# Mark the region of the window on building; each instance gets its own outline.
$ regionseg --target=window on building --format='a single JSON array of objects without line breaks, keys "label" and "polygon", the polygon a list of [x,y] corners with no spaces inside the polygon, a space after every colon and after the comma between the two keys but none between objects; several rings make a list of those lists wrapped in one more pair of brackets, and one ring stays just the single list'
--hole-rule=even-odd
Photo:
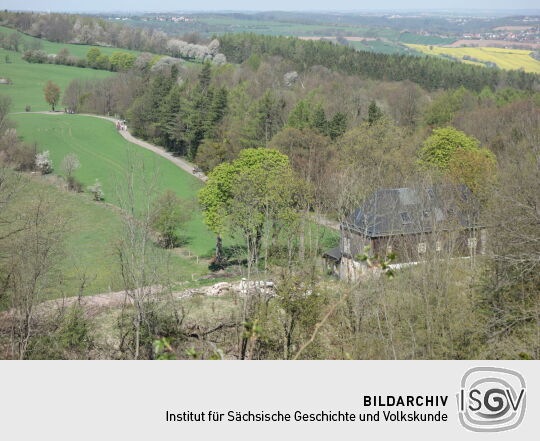
[{"label": "window on building", "polygon": [[401,219],[403,224],[407,224],[411,223],[411,219],[409,213],[407,212],[402,212],[400,213]]},{"label": "window on building", "polygon": [[392,254],[392,251],[393,249],[391,244],[388,244],[386,248],[386,253],[387,255]]},{"label": "window on building", "polygon": [[442,245],[441,241],[436,241],[435,247],[437,252],[443,251],[442,250]]},{"label": "window on building", "polygon": [[418,243],[417,249],[419,254],[425,253],[427,249],[427,244],[424,242],[420,242],[422,243]]},{"label": "window on building", "polygon": [[475,238],[468,238],[468,245],[469,249],[473,250],[476,249],[477,243],[477,239]]}]

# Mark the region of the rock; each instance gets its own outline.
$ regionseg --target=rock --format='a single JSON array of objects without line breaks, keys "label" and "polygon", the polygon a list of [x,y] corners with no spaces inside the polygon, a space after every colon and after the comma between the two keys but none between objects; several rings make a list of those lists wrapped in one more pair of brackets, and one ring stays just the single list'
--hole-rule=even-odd
[{"label": "rock", "polygon": [[285,73],[283,79],[285,86],[290,87],[295,84],[297,80],[299,75],[298,74],[296,71],[293,71]]},{"label": "rock", "polygon": [[273,282],[267,281],[247,281],[244,277],[239,284],[235,285],[234,289],[240,293],[240,295],[245,295],[252,294],[257,292],[262,294],[274,296],[274,286]]},{"label": "rock", "polygon": [[231,284],[227,282],[222,282],[214,285],[208,288],[207,293],[208,296],[219,296],[223,295],[232,289]]}]

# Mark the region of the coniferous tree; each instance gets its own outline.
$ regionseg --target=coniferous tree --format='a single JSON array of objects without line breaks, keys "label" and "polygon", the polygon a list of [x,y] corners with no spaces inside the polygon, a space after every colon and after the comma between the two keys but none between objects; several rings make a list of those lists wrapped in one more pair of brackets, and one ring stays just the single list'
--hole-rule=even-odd
[{"label": "coniferous tree", "polygon": [[257,140],[264,141],[266,146],[270,140],[279,130],[283,124],[281,114],[285,104],[282,100],[276,98],[274,93],[270,90],[267,90],[258,102],[256,111],[257,111],[256,121],[257,129]]},{"label": "coniferous tree", "polygon": [[203,92],[207,90],[210,85],[211,79],[211,65],[209,62],[205,62],[207,63],[204,63],[203,67],[199,75],[199,86],[201,90]]},{"label": "coniferous tree", "polygon": [[328,122],[323,108],[321,104],[318,104],[313,113],[311,119],[310,127],[318,131],[323,134],[328,134]]},{"label": "coniferous tree", "polygon": [[370,126],[382,118],[383,114],[382,110],[379,107],[373,99],[370,103],[368,110],[368,123]]},{"label": "coniferous tree", "polygon": [[177,153],[183,153],[183,140],[182,131],[180,131],[177,123],[178,119],[182,117],[184,108],[183,104],[182,89],[178,86],[173,86],[164,101],[160,109],[160,117],[159,126],[163,133],[164,144],[169,149]]},{"label": "coniferous tree", "polygon": [[198,83],[191,95],[184,120],[185,120],[186,130],[187,154],[191,159],[195,158],[199,146],[208,132],[211,118],[210,114],[214,96],[214,89],[210,86],[211,78],[211,67],[210,63],[205,63],[198,77]]},{"label": "coniferous tree", "polygon": [[308,128],[310,126],[311,116],[311,112],[308,103],[304,100],[299,100],[294,109],[290,112],[288,120],[288,125],[295,128],[300,129]]},{"label": "coniferous tree", "polygon": [[209,114],[209,133],[215,131],[216,126],[220,123],[225,115],[227,109],[228,103],[228,93],[226,87],[221,87],[214,92]]},{"label": "coniferous tree", "polygon": [[339,137],[344,134],[347,129],[347,118],[345,114],[338,111],[334,116],[329,122],[328,125],[327,133],[330,138],[335,139]]}]

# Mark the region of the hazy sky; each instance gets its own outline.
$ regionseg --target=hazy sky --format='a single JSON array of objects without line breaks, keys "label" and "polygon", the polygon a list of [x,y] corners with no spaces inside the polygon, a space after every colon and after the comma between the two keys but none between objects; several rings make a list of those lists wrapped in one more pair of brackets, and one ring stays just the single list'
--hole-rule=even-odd
[{"label": "hazy sky", "polygon": [[190,10],[343,10],[392,9],[500,9],[508,10],[517,9],[540,9],[540,4],[538,0],[408,0],[381,0],[373,1],[351,0],[266,0],[262,1],[244,0],[199,0],[195,1],[169,0],[94,0],[86,2],[67,0],[2,0],[2,7],[10,10],[71,11],[151,11]]}]

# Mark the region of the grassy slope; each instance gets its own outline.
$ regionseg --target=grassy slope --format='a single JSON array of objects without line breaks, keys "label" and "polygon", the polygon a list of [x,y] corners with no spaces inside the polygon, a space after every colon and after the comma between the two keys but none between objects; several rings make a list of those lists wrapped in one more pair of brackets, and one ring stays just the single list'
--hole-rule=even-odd
[{"label": "grassy slope", "polygon": [[[197,179],[179,169],[168,161],[150,152],[129,143],[120,137],[110,122],[94,118],[75,115],[47,115],[23,114],[12,116],[18,122],[18,132],[25,140],[37,143],[39,150],[49,150],[58,172],[62,157],[71,152],[77,153],[83,166],[76,174],[85,186],[92,185],[97,177],[102,182],[107,201],[118,205],[116,191],[125,174],[128,151],[144,161],[148,170],[158,166],[160,179],[159,186],[161,190],[172,189],[181,197],[194,200],[197,191],[202,185]],[[13,112],[21,111],[27,103],[32,105],[32,110],[46,110],[47,106],[43,98],[42,86],[48,78],[64,87],[74,78],[103,77],[112,74],[108,72],[64,66],[31,64],[24,62],[16,52],[0,50],[0,72],[9,72],[14,84],[5,87],[0,93],[6,92],[13,97],[14,104]],[[187,248],[196,255],[207,256],[212,255],[215,237],[204,225],[199,208],[194,208],[193,218],[181,233],[188,238]],[[326,239],[331,238],[331,242],[335,241],[335,234],[324,227],[320,233]],[[12,63],[8,64],[3,63],[5,53],[10,55]],[[66,46],[44,41],[47,50],[53,49],[49,45]],[[225,237],[225,246],[236,241]],[[100,290],[105,286],[101,282]],[[77,46],[82,51],[82,46]]]},{"label": "grassy slope", "polygon": [[[0,32],[6,34],[15,33],[19,33],[24,41],[29,43],[36,40],[41,42],[43,50],[48,53],[56,53],[63,48],[68,48],[71,55],[74,55],[78,57],[85,57],[88,51],[92,46],[88,45],[76,44],[58,43],[52,42],[27,35],[7,27],[0,26]],[[139,54],[139,51],[135,51],[110,47],[100,47],[99,48],[101,52],[107,55],[111,55],[112,53],[120,51],[123,52],[127,52],[135,54]]]},{"label": "grassy slope", "polygon": [[[533,59],[529,54],[533,51],[527,50],[482,47],[476,47],[452,48],[422,45],[411,44],[407,45],[426,54],[433,55],[441,55],[446,54],[461,60],[463,56],[467,55],[479,60],[494,63],[499,67],[503,69],[513,70],[523,68],[526,72],[540,73],[540,61]],[[481,64],[473,61],[465,60],[461,61],[472,64]]]},{"label": "grassy slope", "polygon": [[[60,86],[63,91],[73,79],[78,78],[84,79],[97,78],[104,78],[113,74],[112,72],[58,65],[44,64],[30,64],[21,59],[21,54],[16,52],[0,49],[0,77],[6,77],[11,79],[12,83],[8,85],[0,84],[0,94],[4,94],[9,95],[12,99],[12,111],[17,112],[24,111],[26,105],[30,105],[33,111],[42,110],[48,110],[49,107],[44,98],[43,88],[49,79]],[[5,62],[5,55],[9,57],[10,63]]]},{"label": "grassy slope", "polygon": [[[194,199],[202,183],[170,162],[149,151],[125,141],[118,133],[111,122],[81,115],[57,115],[21,114],[13,116],[18,124],[18,132],[27,141],[37,142],[40,150],[49,150],[57,171],[63,157],[71,152],[77,153],[82,166],[76,173],[77,178],[86,186],[93,184],[97,177],[102,183],[106,201],[115,204],[119,203],[118,193],[126,173],[127,164],[130,157],[144,162],[147,177],[157,168],[159,172],[159,190],[171,189],[184,199]],[[193,219],[186,225],[184,233],[190,242],[186,245],[192,252],[201,255],[209,255],[214,245],[214,235],[204,226],[199,208],[193,208]],[[138,192],[144,191],[139,178]]]},{"label": "grassy slope", "polygon": [[[114,254],[114,244],[122,227],[122,221],[118,211],[105,204],[93,202],[87,194],[77,194],[58,189],[41,177],[24,180],[23,195],[12,209],[19,210],[24,208],[26,199],[38,195],[52,198],[65,214],[69,220],[65,244],[65,254],[59,265],[58,269],[65,278],[62,285],[55,285],[47,295],[54,298],[62,293],[68,296],[78,295],[82,275],[85,273],[87,281],[84,293],[86,295],[123,289],[118,268]],[[192,260],[171,254],[171,278],[175,281],[182,281],[191,280],[191,275],[205,273],[205,267],[197,264]]]}]

